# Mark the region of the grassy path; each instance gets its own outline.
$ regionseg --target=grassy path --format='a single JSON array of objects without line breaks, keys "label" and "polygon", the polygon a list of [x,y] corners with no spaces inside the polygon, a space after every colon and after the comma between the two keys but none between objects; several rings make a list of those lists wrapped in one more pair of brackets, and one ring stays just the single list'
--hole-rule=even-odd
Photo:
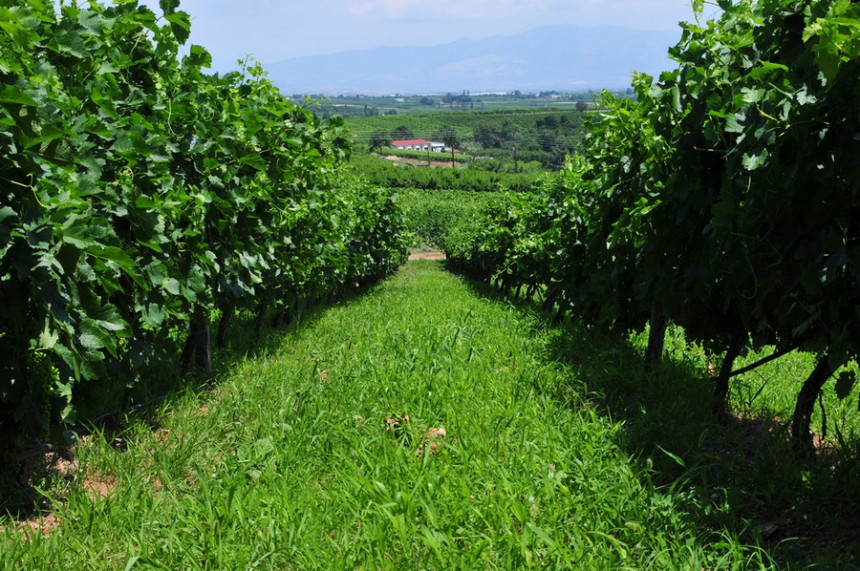
[{"label": "grassy path", "polygon": [[651,490],[617,444],[621,428],[604,419],[581,397],[571,372],[545,355],[549,332],[541,319],[503,303],[483,298],[434,262],[411,262],[398,275],[365,296],[330,309],[291,332],[266,356],[248,359],[232,369],[211,392],[175,399],[159,413],[157,426],[136,424],[124,438],[123,452],[103,442],[81,447],[79,477],[62,492],[66,498],[56,514],[61,524],[45,536],[27,537],[7,525],[0,538],[0,565],[4,569],[522,569],[722,569],[754,567],[756,552],[745,550],[729,538],[706,542],[684,515],[674,497]]}]

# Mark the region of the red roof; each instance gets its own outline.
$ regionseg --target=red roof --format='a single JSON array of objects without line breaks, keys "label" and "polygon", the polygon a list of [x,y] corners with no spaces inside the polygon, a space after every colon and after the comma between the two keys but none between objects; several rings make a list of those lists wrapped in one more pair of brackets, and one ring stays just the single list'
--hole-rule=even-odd
[{"label": "red roof", "polygon": [[430,141],[419,139],[417,140],[402,140],[392,141],[392,146],[414,146],[419,145],[421,146],[430,144]]}]

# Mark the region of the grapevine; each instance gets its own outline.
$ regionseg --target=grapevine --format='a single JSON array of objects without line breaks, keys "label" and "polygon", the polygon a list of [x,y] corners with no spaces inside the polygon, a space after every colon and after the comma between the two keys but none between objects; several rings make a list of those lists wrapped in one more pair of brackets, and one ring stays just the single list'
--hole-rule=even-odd
[{"label": "grapevine", "polygon": [[[652,365],[660,359],[665,324],[672,321],[713,354],[725,355],[715,386],[715,411],[723,415],[734,360],[745,347],[773,346],[775,356],[798,349],[816,355],[817,365],[800,389],[791,430],[800,450],[812,447],[808,421],[820,389],[833,373],[860,354],[860,239],[856,220],[860,220],[860,139],[857,126],[860,103],[860,5],[846,0],[744,0],[719,2],[723,12],[717,20],[684,24],[682,39],[669,53],[678,66],[656,77],[634,76],[635,103],[604,95],[602,112],[591,124],[581,153],[523,209],[514,202],[487,223],[508,231],[480,230],[449,252],[454,262],[504,286],[546,292],[546,307],[624,331],[640,330],[650,323],[648,359]],[[849,393],[847,381],[842,383],[840,395]]]},{"label": "grapevine", "polygon": [[[176,338],[185,339],[184,364],[211,368],[209,324],[216,311],[226,315],[241,309],[291,311],[393,272],[406,254],[399,213],[389,194],[365,184],[347,172],[348,145],[342,122],[322,119],[285,99],[257,64],[249,61],[243,71],[217,75],[206,72],[212,57],[196,44],[179,51],[189,37],[190,16],[180,10],[178,0],[161,0],[158,13],[133,1],[106,6],[95,1],[82,5],[26,0],[0,3],[0,239],[0,295],[9,311],[0,328],[5,341],[0,348],[0,429],[7,444],[31,437],[25,427],[60,423],[74,418],[75,389],[83,380],[126,385],[142,379],[155,364],[180,361]],[[217,336],[223,346],[229,336],[229,319]]]}]

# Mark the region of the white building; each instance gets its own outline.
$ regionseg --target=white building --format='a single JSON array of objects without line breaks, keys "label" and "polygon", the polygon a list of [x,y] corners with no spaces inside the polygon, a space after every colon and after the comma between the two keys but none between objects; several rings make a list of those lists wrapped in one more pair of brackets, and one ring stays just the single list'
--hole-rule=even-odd
[{"label": "white building", "polygon": [[429,152],[435,152],[439,153],[443,152],[445,147],[444,143],[434,142],[421,139],[416,139],[414,140],[402,140],[392,141],[391,145],[394,148],[408,150],[413,150]]}]

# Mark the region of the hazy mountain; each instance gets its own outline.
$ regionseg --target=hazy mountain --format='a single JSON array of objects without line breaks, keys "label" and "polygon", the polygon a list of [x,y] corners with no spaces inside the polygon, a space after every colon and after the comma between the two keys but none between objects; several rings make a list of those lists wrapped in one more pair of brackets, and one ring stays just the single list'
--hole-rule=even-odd
[{"label": "hazy mountain", "polygon": [[266,65],[272,80],[286,93],[364,93],[368,94],[427,93],[499,91],[616,89],[629,87],[631,71],[642,71],[654,75],[671,67],[666,50],[680,38],[680,31],[644,31],[613,27],[584,27],[561,25],[538,28],[519,35],[499,36],[476,40],[469,39],[428,47],[384,47],[326,55],[294,58]]}]

